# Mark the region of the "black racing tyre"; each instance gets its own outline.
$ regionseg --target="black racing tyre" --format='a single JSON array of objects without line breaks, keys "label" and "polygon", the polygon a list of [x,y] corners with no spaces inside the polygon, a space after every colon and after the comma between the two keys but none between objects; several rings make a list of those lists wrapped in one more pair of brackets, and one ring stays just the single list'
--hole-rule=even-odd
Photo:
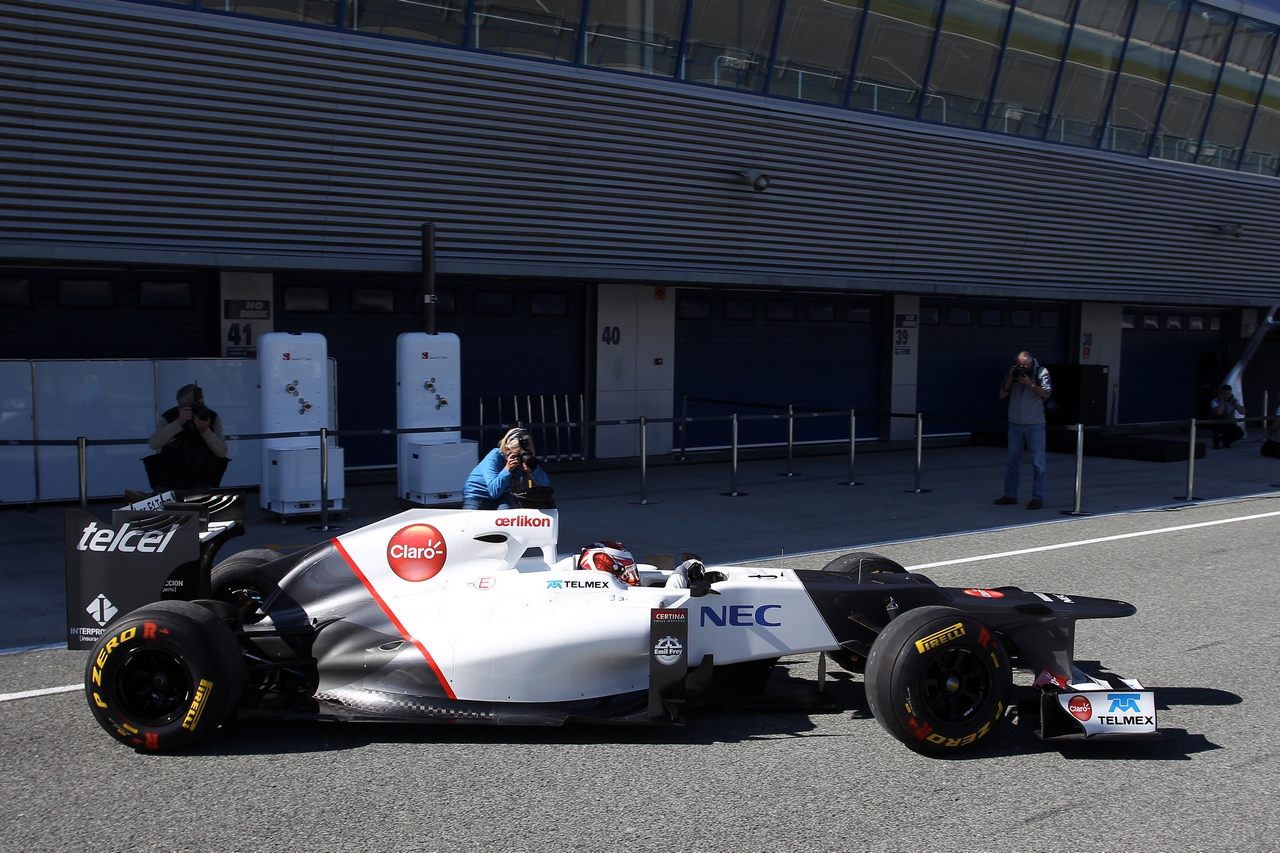
[{"label": "black racing tyre", "polygon": [[914,750],[924,753],[945,753],[972,745],[992,732],[1004,717],[1012,687],[1012,671],[1007,653],[997,635],[977,619],[952,607],[928,606],[909,610],[888,624],[875,641],[867,661],[864,681],[871,712],[889,733]]},{"label": "black racing tyre", "polygon": [[85,685],[88,704],[97,722],[116,739],[139,750],[168,751],[192,744],[213,732],[234,711],[244,685],[245,673],[242,651],[231,629],[212,611],[191,602],[177,600],[156,602],[133,611],[113,624],[92,648],[86,667]]},{"label": "black racing tyre", "polygon": [[897,562],[878,554],[871,552],[852,552],[836,558],[824,566],[821,571],[848,573],[858,573],[860,569],[864,574],[873,573],[905,573],[907,570]]},{"label": "black racing tyre", "polygon": [[211,594],[213,598],[230,604],[238,610],[246,624],[260,621],[265,615],[260,608],[261,603],[277,589],[277,581],[259,568],[282,557],[280,553],[267,549],[254,549],[237,553],[217,564],[211,571]]}]

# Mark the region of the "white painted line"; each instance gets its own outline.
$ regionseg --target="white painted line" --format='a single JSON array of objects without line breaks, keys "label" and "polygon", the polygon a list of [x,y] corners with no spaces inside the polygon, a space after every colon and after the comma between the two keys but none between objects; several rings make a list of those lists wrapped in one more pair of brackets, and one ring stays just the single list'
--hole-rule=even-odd
[{"label": "white painted line", "polygon": [[3,694],[0,694],[0,702],[5,702],[9,701],[63,693],[82,690],[83,684],[73,684],[57,687]]},{"label": "white painted line", "polygon": [[984,555],[910,566],[905,568],[912,571],[995,559],[1121,540],[1207,527],[1280,516],[1280,511],[1162,528],[1056,544]]}]

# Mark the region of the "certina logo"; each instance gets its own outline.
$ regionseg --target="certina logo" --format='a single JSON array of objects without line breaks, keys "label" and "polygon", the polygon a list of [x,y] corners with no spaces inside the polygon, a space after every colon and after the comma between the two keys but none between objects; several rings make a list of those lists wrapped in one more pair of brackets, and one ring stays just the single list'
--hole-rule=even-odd
[{"label": "certina logo", "polygon": [[668,636],[658,640],[653,649],[654,656],[660,664],[669,666],[678,663],[683,653],[683,646],[677,638]]},{"label": "certina logo", "polygon": [[1068,703],[1067,709],[1072,716],[1081,721],[1088,721],[1092,716],[1092,706],[1088,698],[1082,695],[1072,696]]},{"label": "certina logo", "polygon": [[1108,693],[1107,698],[1111,703],[1107,713],[1115,714],[1130,711],[1136,713],[1140,713],[1138,702],[1140,698],[1140,694],[1136,693]]},{"label": "certina logo", "polygon": [[966,630],[961,622],[956,624],[914,642],[919,654],[923,654],[966,635]]},{"label": "certina logo", "polygon": [[593,590],[610,588],[610,582],[602,580],[597,581],[567,580],[557,579],[559,580],[547,580],[547,589],[589,589]]},{"label": "certina logo", "polygon": [[[782,609],[782,605],[774,604],[758,605],[733,605],[716,608],[705,606],[700,607],[700,627],[706,627],[709,622],[712,626],[721,627],[729,626],[738,627],[749,627],[753,626],[780,627],[782,621],[773,621],[769,611]],[[773,614],[780,620],[782,614]]]},{"label": "certina logo", "polygon": [[174,524],[162,530],[143,531],[132,527],[130,523],[126,523],[117,531],[107,528],[99,529],[96,522],[92,522],[82,530],[82,535],[76,547],[78,551],[160,553],[164,551],[180,525]]},{"label": "certina logo", "polygon": [[444,566],[447,555],[445,541],[437,529],[427,524],[413,524],[398,531],[391,537],[387,550],[387,562],[392,571],[402,579],[413,582],[425,581],[435,576]]},{"label": "certina logo", "polygon": [[511,517],[500,517],[495,520],[495,526],[510,527],[551,527],[551,518],[544,516],[521,516]]},{"label": "certina logo", "polygon": [[682,610],[654,610],[652,614],[653,621],[658,622],[683,622],[687,621],[687,611]]}]

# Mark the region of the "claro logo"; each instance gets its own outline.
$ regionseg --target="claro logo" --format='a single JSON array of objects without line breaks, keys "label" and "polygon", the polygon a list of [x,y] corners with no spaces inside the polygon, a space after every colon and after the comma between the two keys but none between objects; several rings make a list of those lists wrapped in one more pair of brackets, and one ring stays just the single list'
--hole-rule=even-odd
[{"label": "claro logo", "polygon": [[107,528],[99,529],[96,522],[91,522],[83,531],[76,548],[80,551],[111,552],[117,551],[126,552],[159,553],[164,551],[180,525],[176,524],[162,530],[145,531],[131,528],[130,524],[126,523],[117,531]]},{"label": "claro logo", "polygon": [[387,562],[392,571],[402,579],[413,582],[425,581],[439,573],[445,563],[447,554],[445,542],[438,530],[427,524],[415,524],[401,529],[391,537],[387,550]]}]

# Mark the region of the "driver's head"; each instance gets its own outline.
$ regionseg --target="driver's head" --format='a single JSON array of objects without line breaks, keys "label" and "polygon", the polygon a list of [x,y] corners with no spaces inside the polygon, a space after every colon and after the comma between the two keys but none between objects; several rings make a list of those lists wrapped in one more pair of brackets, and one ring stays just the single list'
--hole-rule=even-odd
[{"label": "driver's head", "polygon": [[640,582],[639,572],[633,555],[618,541],[603,541],[594,543],[583,551],[578,568],[588,570],[598,570],[608,572],[629,585],[638,586]]}]

